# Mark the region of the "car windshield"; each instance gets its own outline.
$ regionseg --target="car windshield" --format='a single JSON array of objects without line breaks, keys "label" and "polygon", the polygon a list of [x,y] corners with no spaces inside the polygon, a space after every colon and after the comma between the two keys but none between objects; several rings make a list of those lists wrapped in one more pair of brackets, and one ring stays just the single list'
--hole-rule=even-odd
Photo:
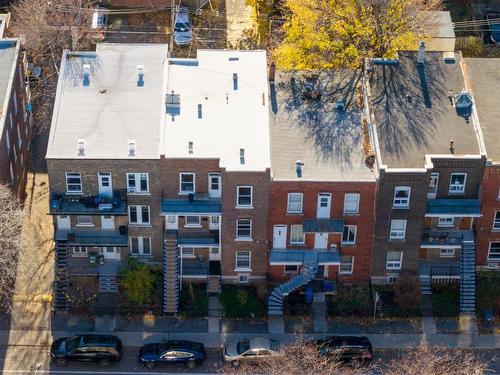
[{"label": "car windshield", "polygon": [[242,354],[249,350],[250,348],[250,342],[249,340],[245,340],[243,341],[239,341],[237,345],[237,350],[238,354]]},{"label": "car windshield", "polygon": [[185,31],[189,30],[190,27],[189,24],[180,22],[177,22],[175,25],[175,31]]},{"label": "car windshield", "polygon": [[80,339],[80,337],[76,336],[67,340],[66,345],[66,351],[69,352],[70,352],[76,349],[78,346]]}]

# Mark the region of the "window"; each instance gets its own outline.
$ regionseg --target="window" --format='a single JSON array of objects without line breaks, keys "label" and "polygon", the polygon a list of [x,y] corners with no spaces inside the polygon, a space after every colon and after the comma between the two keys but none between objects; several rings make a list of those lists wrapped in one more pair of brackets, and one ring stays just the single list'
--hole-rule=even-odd
[{"label": "window", "polygon": [[403,253],[400,251],[389,251],[387,254],[387,258],[386,269],[391,270],[397,270],[401,269]]},{"label": "window", "polygon": [[409,207],[410,195],[411,188],[410,187],[402,186],[396,186],[394,192],[393,207]]},{"label": "window", "polygon": [[342,240],[342,244],[355,244],[356,240],[356,236],[357,226],[353,225],[345,225],[343,231]]},{"label": "window", "polygon": [[237,189],[237,207],[252,207],[252,192],[253,188],[250,186],[238,186]]},{"label": "window", "polygon": [[302,213],[302,209],[303,195],[302,193],[288,193],[288,197],[287,212],[290,213]]},{"label": "window", "polygon": [[82,193],[82,187],[81,174],[79,173],[66,173],[66,183],[67,193]]},{"label": "window", "polygon": [[438,185],[439,177],[439,173],[435,172],[431,173],[430,181],[428,189],[428,198],[434,199],[435,197],[436,199]]},{"label": "window", "polygon": [[74,256],[86,256],[87,254],[87,247],[83,246],[72,246],[71,248]]},{"label": "window", "polygon": [[149,193],[149,173],[127,173],[127,189],[129,193]]},{"label": "window", "polygon": [[294,274],[298,273],[298,265],[285,265],[284,268],[284,273],[290,274]]},{"label": "window", "polygon": [[141,205],[132,205],[130,206],[129,207],[129,223],[132,224],[146,225],[150,224],[150,208],[149,206]]},{"label": "window", "polygon": [[84,215],[80,216],[81,215],[77,216],[77,225],[80,226],[93,226],[92,216],[87,215],[83,216]]},{"label": "window", "polygon": [[405,239],[406,220],[397,219],[393,219],[392,221],[391,219],[390,235],[390,239]]},{"label": "window", "polygon": [[305,239],[303,229],[303,225],[291,225],[290,240],[290,244],[303,244],[305,243]]},{"label": "window", "polygon": [[353,270],[354,257],[350,255],[344,255],[340,257],[340,261],[339,272],[341,274],[352,274]]},{"label": "window", "polygon": [[349,194],[345,194],[344,201],[344,214],[355,214],[359,212],[359,201],[360,195],[356,193],[347,193]]},{"label": "window", "polygon": [[454,257],[455,253],[455,250],[451,248],[441,248],[440,251],[440,257]]},{"label": "window", "polygon": [[241,239],[246,240],[251,239],[252,223],[253,222],[249,219],[240,219],[236,220],[236,239]]},{"label": "window", "polygon": [[193,173],[180,173],[180,179],[179,194],[187,194],[194,193],[195,191],[195,174]]},{"label": "window", "polygon": [[151,255],[151,239],[148,237],[131,237],[131,254],[134,255]]},{"label": "window", "polygon": [[197,227],[201,226],[201,217],[199,216],[186,216],[185,219],[185,226],[188,227]]},{"label": "window", "polygon": [[490,245],[488,256],[488,260],[491,261],[500,261],[500,242],[491,242]]},{"label": "window", "polygon": [[454,225],[454,217],[439,217],[438,220],[438,226],[441,227],[453,227]]},{"label": "window", "polygon": [[451,175],[449,189],[449,193],[461,194],[465,192],[465,188],[466,174],[464,173],[452,173]]},{"label": "window", "polygon": [[500,230],[500,211],[496,211],[493,224],[493,229],[498,230]]},{"label": "window", "polygon": [[251,252],[249,251],[237,251],[236,254],[236,270],[251,270]]},{"label": "window", "polygon": [[184,247],[182,247],[182,258],[194,258],[195,256],[194,252],[194,248]]}]

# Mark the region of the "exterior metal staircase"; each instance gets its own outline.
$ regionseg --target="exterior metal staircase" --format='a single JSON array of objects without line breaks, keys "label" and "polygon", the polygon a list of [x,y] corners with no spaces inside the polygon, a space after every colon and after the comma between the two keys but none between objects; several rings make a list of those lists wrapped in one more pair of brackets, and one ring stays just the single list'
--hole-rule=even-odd
[{"label": "exterior metal staircase", "polygon": [[432,293],[432,281],[430,276],[428,275],[420,275],[420,286],[421,294],[424,295],[431,295]]},{"label": "exterior metal staircase", "polygon": [[118,291],[118,283],[117,276],[115,275],[99,275],[99,292],[108,293],[117,293]]},{"label": "exterior metal staircase", "polygon": [[318,258],[317,254],[307,254],[304,258],[303,265],[301,271],[302,272],[274,289],[268,299],[268,316],[279,316],[283,315],[283,304],[284,300],[288,295],[301,287],[306,285],[314,279],[318,269]]},{"label": "exterior metal staircase", "polygon": [[68,274],[67,270],[68,262],[68,244],[66,240],[59,240],[55,242],[55,271],[54,294],[54,308],[56,312],[67,311],[69,310],[69,305],[67,296],[69,287]]},{"label": "exterior metal staircase", "polygon": [[177,244],[177,233],[167,233],[164,241],[163,262],[164,279],[163,302],[164,315],[176,315],[178,311],[179,301],[179,270],[180,266],[179,257],[179,250]]},{"label": "exterior metal staircase", "polygon": [[475,277],[475,268],[476,264],[475,257],[475,245],[474,240],[463,240],[460,258],[460,312],[472,314],[475,312],[475,294],[476,290]]}]

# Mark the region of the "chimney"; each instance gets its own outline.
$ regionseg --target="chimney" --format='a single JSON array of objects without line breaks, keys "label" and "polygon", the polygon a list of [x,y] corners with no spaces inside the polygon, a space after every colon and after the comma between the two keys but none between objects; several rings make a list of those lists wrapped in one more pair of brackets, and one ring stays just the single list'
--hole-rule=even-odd
[{"label": "chimney", "polygon": [[128,140],[128,156],[135,156],[136,146],[136,141],[134,140]]},{"label": "chimney", "polygon": [[144,65],[137,65],[137,87],[143,87],[144,85]]},{"label": "chimney", "polygon": [[449,143],[449,149],[451,154],[454,154],[454,140],[450,140]]},{"label": "chimney", "polygon": [[193,143],[194,142],[190,141],[188,143],[188,152],[189,154],[193,154]]},{"label": "chimney", "polygon": [[273,61],[270,65],[269,70],[269,75],[268,79],[270,82],[274,82],[275,80],[275,71],[276,69],[275,64]]},{"label": "chimney", "polygon": [[244,148],[240,148],[240,164],[243,165],[245,164],[245,150]]},{"label": "chimney", "polygon": [[79,139],[78,142],[78,156],[85,156],[85,140],[83,139]]},{"label": "chimney", "polygon": [[234,91],[238,90],[238,75],[237,73],[233,73],[233,89]]},{"label": "chimney", "polygon": [[419,65],[423,65],[424,64],[425,50],[425,42],[421,41],[419,45],[418,55],[418,59],[417,61]]},{"label": "chimney", "polygon": [[304,164],[299,160],[297,160],[296,163],[296,174],[298,178],[302,178],[302,168]]},{"label": "chimney", "polygon": [[82,69],[83,76],[83,80],[82,85],[88,87],[90,84],[90,64],[83,64]]}]

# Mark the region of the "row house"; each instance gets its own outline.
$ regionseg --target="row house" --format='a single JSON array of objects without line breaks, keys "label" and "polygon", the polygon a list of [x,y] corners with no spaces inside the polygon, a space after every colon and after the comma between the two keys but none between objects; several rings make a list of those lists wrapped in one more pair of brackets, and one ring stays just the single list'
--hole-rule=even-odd
[{"label": "row house", "polygon": [[32,129],[31,124],[30,106],[29,102],[30,98],[29,90],[25,82],[23,55],[20,48],[21,43],[19,39],[0,39],[0,159],[0,183],[9,185],[13,191],[20,199],[24,199],[27,174],[29,163],[29,152]]},{"label": "row house", "polygon": [[362,127],[363,107],[359,95],[361,88],[359,71],[340,70],[316,72],[275,72],[270,70],[270,95],[271,181],[269,199],[269,238],[271,242],[269,255],[268,280],[281,283],[271,292],[268,305],[270,315],[281,315],[283,311],[283,300],[290,293],[305,285],[319,285],[316,291],[334,291],[336,281],[352,283],[368,282],[370,274],[375,209],[376,181],[369,159],[363,150],[364,142],[370,140],[364,136]]},{"label": "row house", "polygon": [[431,293],[431,283],[442,278],[460,280],[461,312],[474,312],[476,238],[474,230],[481,215],[480,189],[486,160],[485,148],[473,98],[465,76],[463,59],[459,53],[426,52],[423,42],[418,52],[399,52],[396,59],[374,59],[367,62],[368,78],[365,102],[371,114],[370,128],[375,144],[379,182],[375,227],[375,242],[372,266],[372,282],[377,283],[392,282],[403,269],[419,273],[423,293]]}]

